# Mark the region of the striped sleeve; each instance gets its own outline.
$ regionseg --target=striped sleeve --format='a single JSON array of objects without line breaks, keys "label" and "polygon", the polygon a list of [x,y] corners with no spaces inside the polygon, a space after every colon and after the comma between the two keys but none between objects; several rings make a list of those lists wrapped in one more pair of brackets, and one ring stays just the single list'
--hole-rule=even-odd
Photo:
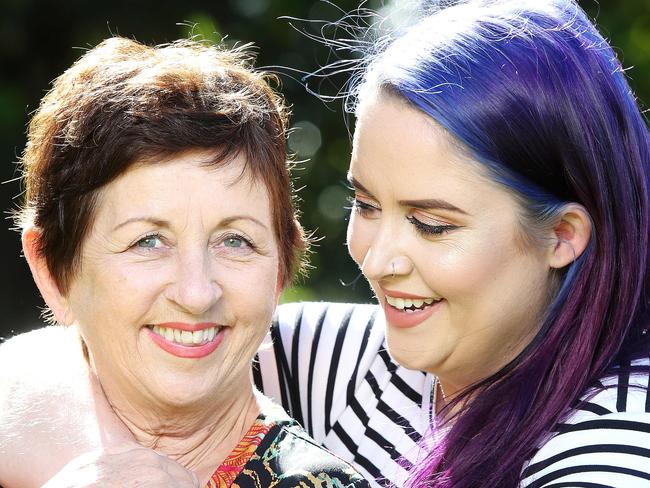
[{"label": "striped sleeve", "polygon": [[524,469],[521,486],[527,488],[591,487],[650,488],[650,419],[648,373],[630,375],[628,371],[601,381],[602,391],[588,399],[572,412],[566,421],[558,425],[553,435],[539,450]]},{"label": "striped sleeve", "polygon": [[394,363],[386,351],[383,316],[374,305],[315,303],[317,302],[280,305],[266,344],[260,351],[253,372],[256,384],[264,393],[280,402],[314,439],[356,467],[366,478],[379,480],[372,486],[379,486],[383,483],[401,484],[406,474],[404,466],[416,459],[419,449],[417,444],[428,424],[429,394],[432,382],[430,375],[406,369]]}]

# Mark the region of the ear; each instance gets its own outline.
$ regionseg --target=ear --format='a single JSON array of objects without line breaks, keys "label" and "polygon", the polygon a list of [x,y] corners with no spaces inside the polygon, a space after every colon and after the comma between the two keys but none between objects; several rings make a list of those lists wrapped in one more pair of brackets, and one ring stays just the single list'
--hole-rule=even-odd
[{"label": "ear", "polygon": [[553,268],[561,268],[567,266],[578,258],[584,251],[588,245],[591,238],[592,226],[591,219],[585,208],[581,205],[574,203],[570,203],[564,207],[559,220],[553,229],[555,243],[553,248],[550,252],[550,258],[549,265]]},{"label": "ear", "polygon": [[22,236],[23,251],[31,271],[34,280],[45,302],[53,314],[57,322],[63,325],[70,325],[73,321],[66,297],[61,293],[57,284],[49,270],[46,260],[39,251],[39,243],[41,235],[41,231],[37,228],[32,226],[24,230]]}]

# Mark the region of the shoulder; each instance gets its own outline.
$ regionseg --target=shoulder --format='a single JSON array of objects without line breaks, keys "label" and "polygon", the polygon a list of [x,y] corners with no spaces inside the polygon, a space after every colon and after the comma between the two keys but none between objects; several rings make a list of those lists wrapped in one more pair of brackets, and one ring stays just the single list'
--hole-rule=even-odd
[{"label": "shoulder", "polygon": [[565,420],[559,424],[548,440],[543,444],[524,469],[522,486],[533,488],[545,486],[549,483],[594,482],[605,483],[598,486],[628,487],[650,482],[650,409],[649,376],[647,371],[636,373],[622,370],[620,374],[603,379],[597,389],[588,392],[579,404],[569,412]]},{"label": "shoulder", "polygon": [[296,486],[309,487],[333,486],[342,487],[369,487],[368,483],[352,466],[317,443],[293,420],[279,406],[266,404],[263,409],[265,420],[271,427],[243,472],[243,479],[238,479],[238,485],[242,488],[248,485],[240,483],[251,477],[250,473],[255,473],[260,486],[292,487]]},{"label": "shoulder", "polygon": [[[283,471],[281,477],[285,483],[291,481],[287,486],[303,486],[300,481],[318,480],[324,486],[369,486],[360,474],[351,465],[312,440],[300,426],[294,425],[284,425],[270,445],[267,452],[271,452],[276,456],[277,464]],[[319,483],[313,486],[321,486]]]},{"label": "shoulder", "polygon": [[77,374],[75,364],[77,359],[82,359],[78,340],[66,329],[56,326],[49,326],[13,337],[0,345],[0,366],[3,372],[0,378],[0,418],[5,421],[23,414],[23,408],[30,409],[36,408],[43,394],[56,394],[60,386],[64,384],[63,378],[70,378]]},{"label": "shoulder", "polygon": [[278,306],[273,324],[284,332],[303,330],[310,332],[323,331],[327,333],[335,333],[339,330],[351,328],[357,331],[361,330],[372,329],[375,324],[379,309],[378,305],[370,304],[336,303],[327,302],[299,302],[295,303],[288,303]]},{"label": "shoulder", "polygon": [[[75,402],[70,399],[84,397],[84,389],[88,384],[78,337],[62,327],[52,326],[19,335],[8,340],[0,346],[0,368],[3,372],[0,379],[0,484],[11,486],[40,486],[66,462],[65,453],[69,453],[71,458],[79,453],[77,447],[86,444],[81,440],[91,437],[90,444],[95,445],[95,432],[71,421],[79,413],[75,408]],[[17,459],[35,466],[32,470],[20,469]],[[61,455],[57,460],[50,452],[55,445]],[[71,422],[76,428],[69,429]]]},{"label": "shoulder", "polygon": [[300,375],[305,368],[330,376],[332,380],[335,375],[346,383],[350,380],[356,382],[355,367],[357,373],[367,368],[381,350],[385,350],[385,333],[383,323],[383,316],[376,305],[340,303],[312,302],[283,304],[278,308],[271,331],[271,335],[279,361],[292,376]]}]

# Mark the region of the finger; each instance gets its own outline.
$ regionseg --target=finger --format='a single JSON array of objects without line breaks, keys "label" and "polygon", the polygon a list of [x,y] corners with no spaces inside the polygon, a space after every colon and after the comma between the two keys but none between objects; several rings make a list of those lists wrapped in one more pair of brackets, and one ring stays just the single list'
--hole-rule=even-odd
[{"label": "finger", "polygon": [[160,457],[161,465],[170,476],[173,479],[177,480],[188,486],[197,487],[201,487],[197,476],[191,470],[187,469],[179,463],[175,461],[163,454],[157,453]]}]

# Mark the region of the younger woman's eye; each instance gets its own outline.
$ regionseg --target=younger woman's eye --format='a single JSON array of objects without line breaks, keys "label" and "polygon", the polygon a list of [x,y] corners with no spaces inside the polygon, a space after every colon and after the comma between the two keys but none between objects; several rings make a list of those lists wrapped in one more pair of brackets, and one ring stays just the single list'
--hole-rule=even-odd
[{"label": "younger woman's eye", "polygon": [[356,213],[364,217],[372,217],[375,213],[380,211],[380,209],[374,206],[355,197],[350,197],[348,200],[350,204],[350,209]]},{"label": "younger woman's eye", "polygon": [[458,226],[449,224],[437,225],[426,224],[423,222],[412,216],[406,216],[407,220],[415,227],[418,233],[425,236],[430,236],[441,235],[450,231],[454,230],[458,228]]}]

